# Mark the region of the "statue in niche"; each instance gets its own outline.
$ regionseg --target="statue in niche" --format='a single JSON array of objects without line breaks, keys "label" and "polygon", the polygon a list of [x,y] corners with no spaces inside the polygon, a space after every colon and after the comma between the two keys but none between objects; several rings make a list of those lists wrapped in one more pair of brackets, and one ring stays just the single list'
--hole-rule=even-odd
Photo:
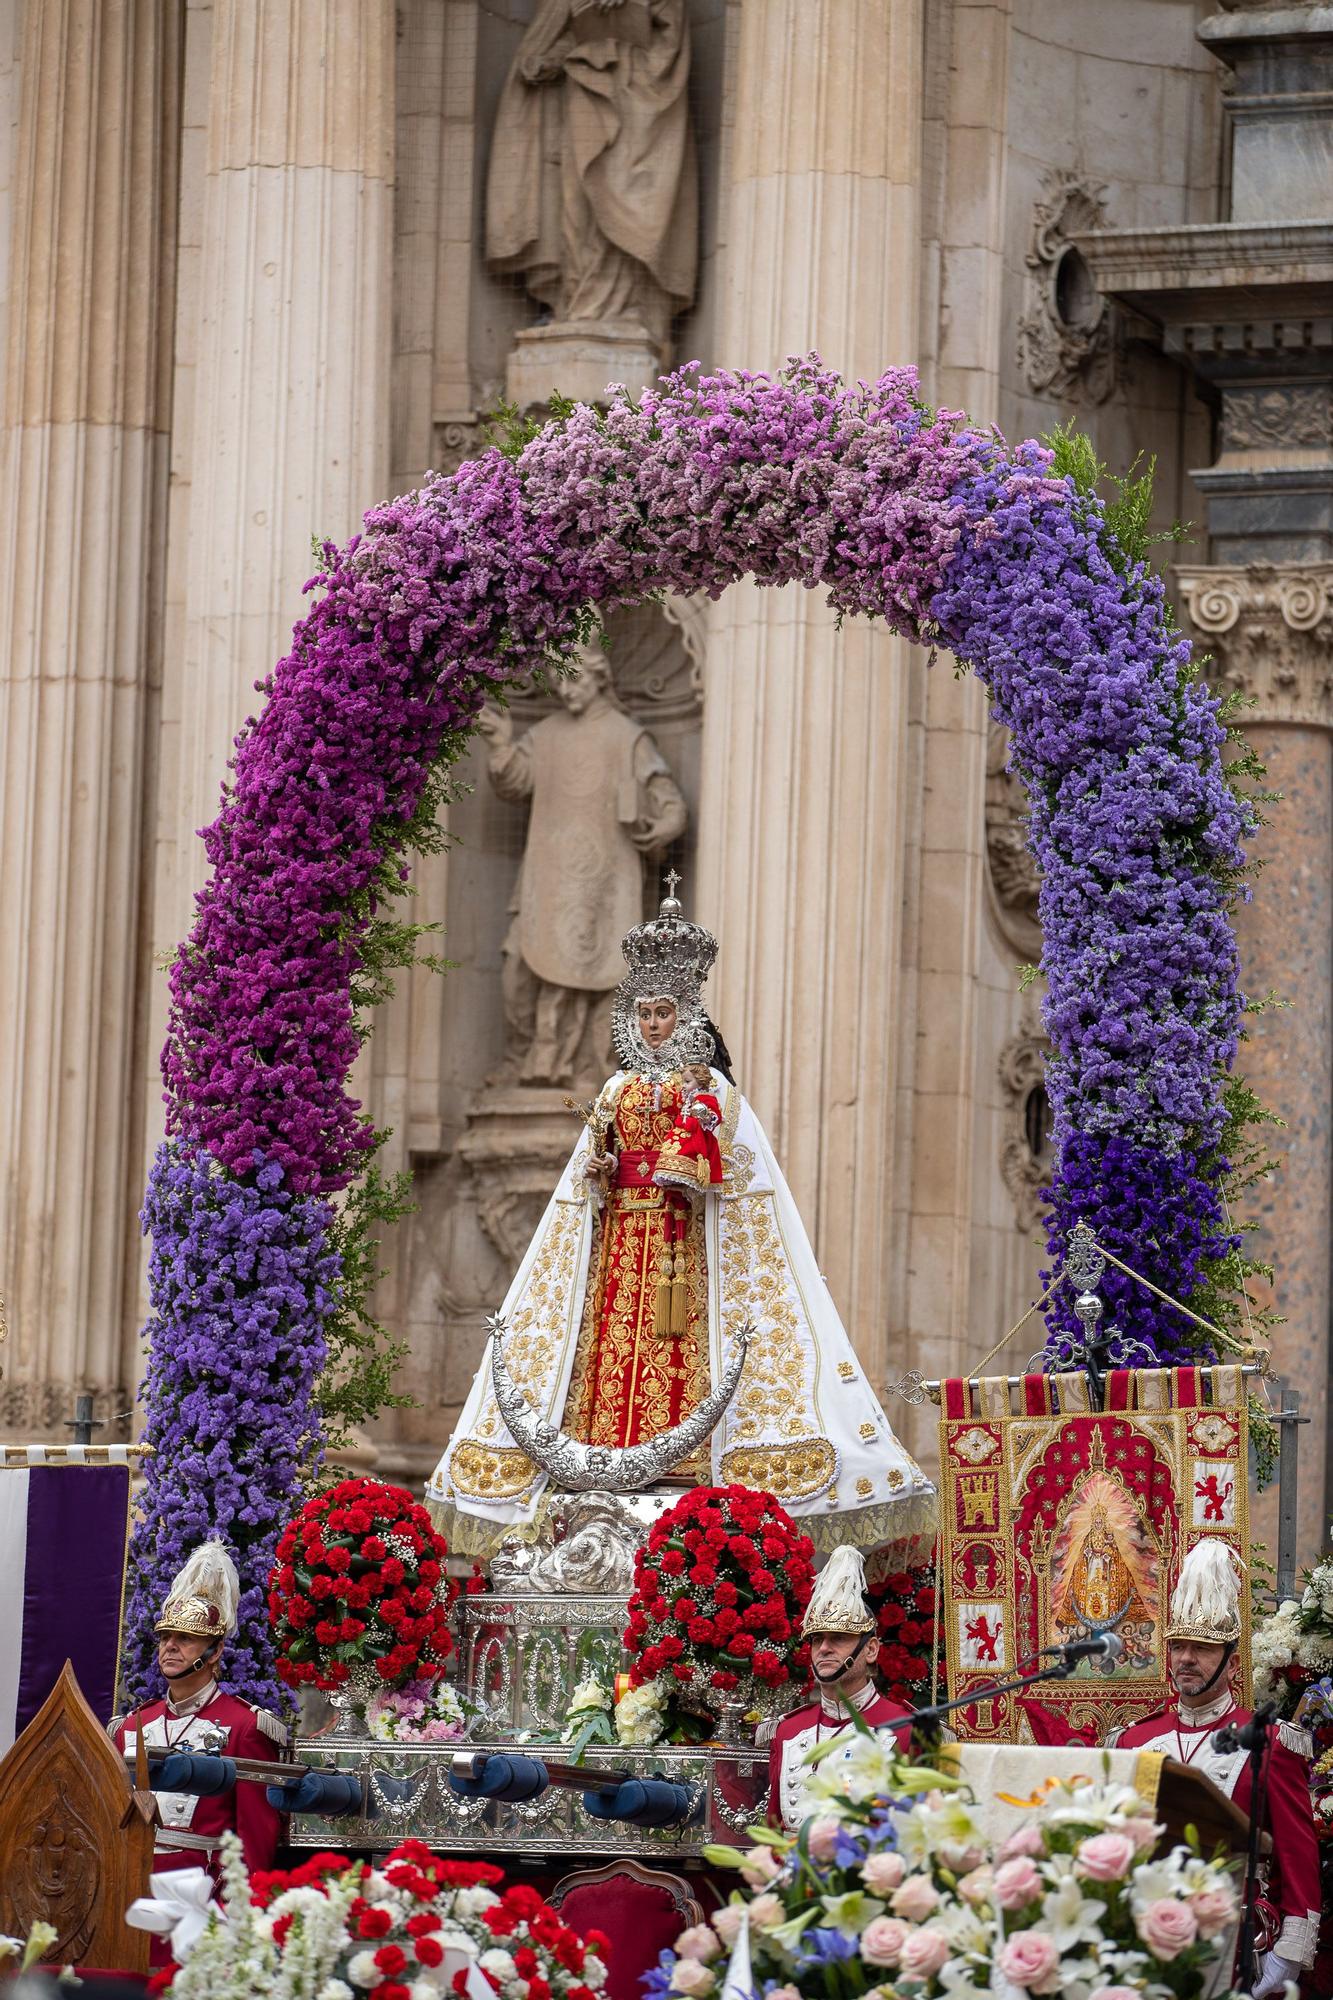
[{"label": "statue in niche", "polygon": [[643,915],[645,858],[660,856],[685,830],[689,813],[679,788],[650,732],[626,713],[615,694],[607,653],[594,641],[579,650],[579,671],[556,686],[561,708],[515,740],[510,716],[488,707],[478,719],[478,729],[489,745],[488,770],[492,786],[505,801],[532,800],[523,860],[510,909],[512,919],[504,947],[503,992],[508,1043],[506,1068],[523,1085],[559,1085],[574,1082],[593,1003],[609,994],[623,976],[620,939]]},{"label": "statue in niche", "polygon": [[646,334],[666,360],[672,319],[691,305],[697,276],[697,164],[687,98],[690,46],[685,0],[540,0],[503,88],[494,129],[487,189],[486,254],[494,272],[521,274],[527,289],[560,322],[596,322],[603,331]]}]

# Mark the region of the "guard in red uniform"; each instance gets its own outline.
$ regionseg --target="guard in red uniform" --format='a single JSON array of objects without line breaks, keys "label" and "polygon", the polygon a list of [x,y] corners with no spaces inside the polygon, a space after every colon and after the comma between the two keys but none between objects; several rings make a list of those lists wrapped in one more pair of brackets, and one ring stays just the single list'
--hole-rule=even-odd
[{"label": "guard in red uniform", "polygon": [[[1236,1705],[1232,1685],[1241,1630],[1240,1580],[1227,1544],[1206,1537],[1187,1553],[1173,1594],[1167,1636],[1168,1670],[1176,1691],[1176,1704],[1108,1736],[1107,1747],[1156,1750],[1202,1771],[1247,1813],[1251,1810],[1251,1771],[1248,1751],[1220,1752],[1212,1746],[1218,1728],[1249,1722],[1252,1712]],[[1269,1736],[1258,1807],[1274,1844],[1266,1895],[1275,1917],[1271,1947],[1263,1953],[1254,1998],[1279,1993],[1313,1963],[1320,1921],[1320,1865],[1306,1773],[1312,1744],[1306,1732],[1280,1722]],[[1238,1969],[1241,1985],[1250,1985],[1243,1968]]]},{"label": "guard in red uniform", "polygon": [[900,1725],[899,1746],[907,1754],[910,1712],[877,1691],[872,1672],[879,1650],[875,1620],[866,1588],[864,1559],[857,1549],[840,1545],[818,1577],[802,1625],[803,1635],[810,1640],[812,1673],[819,1684],[818,1699],[781,1719],[770,1747],[769,1821],[794,1833],[815,1808],[805,1790],[814,1768],[827,1775],[845,1752],[835,1750],[816,1767],[804,1763],[805,1754],[818,1742],[847,1729],[850,1710],[855,1709],[873,1730]]},{"label": "guard in red uniform", "polygon": [[[157,1625],[159,1667],[169,1689],[167,1697],[146,1704],[110,1726],[118,1747],[133,1752],[141,1729],[147,1746],[274,1761],[287,1738],[280,1719],[244,1699],[220,1692],[217,1681],[223,1647],[236,1624],[239,1584],[233,1560],[220,1542],[210,1540],[193,1553],[176,1578]],[[154,1845],[153,1872],[201,1866],[218,1875],[220,1836],[229,1829],[239,1834],[248,1870],[272,1868],[282,1823],[258,1781],[239,1781],[234,1790],[208,1799],[157,1791],[161,1820]]]}]

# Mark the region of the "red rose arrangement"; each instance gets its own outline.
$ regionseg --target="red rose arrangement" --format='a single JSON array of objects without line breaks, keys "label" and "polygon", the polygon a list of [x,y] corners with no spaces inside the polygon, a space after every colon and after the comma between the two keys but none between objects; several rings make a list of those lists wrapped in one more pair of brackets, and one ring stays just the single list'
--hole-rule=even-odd
[{"label": "red rose arrangement", "polygon": [[888,1574],[871,1583],[870,1594],[876,1617],[880,1645],[877,1673],[885,1692],[912,1707],[929,1698],[932,1670],[936,1600],[935,1572],[933,1562]]},{"label": "red rose arrangement", "polygon": [[426,1510],[403,1489],[368,1479],[350,1479],[310,1499],[290,1522],[279,1541],[269,1583],[269,1613],[278,1652],[277,1671],[289,1685],[311,1684],[328,1692],[350,1686],[363,1693],[439,1676],[452,1649],[448,1620],[456,1589],[446,1574],[447,1545],[434,1529]]},{"label": "red rose arrangement", "polygon": [[636,1557],[635,1580],[624,1644],[633,1657],[631,1685],[658,1681],[670,1694],[689,1695],[715,1710],[721,1696],[770,1709],[782,1695],[805,1681],[809,1654],[798,1629],[814,1583],[813,1545],[771,1494],[734,1485],[694,1489],[659,1519]]},{"label": "red rose arrangement", "polygon": [[293,1871],[257,1871],[250,1879],[251,1902],[272,1916],[270,1935],[281,1952],[302,1900],[288,1893],[298,1889],[328,1895],[331,1887],[355,1881],[356,1893],[346,1916],[346,1944],[335,1970],[365,2000],[409,2000],[418,1983],[473,1999],[488,1990],[504,2000],[597,2000],[606,1979],[607,1938],[595,1930],[583,1937],[565,1923],[532,1885],[520,1883],[502,1890],[503,1871],[487,1863],[446,1860],[431,1854],[422,1842],[410,1839],[393,1850],[378,1867],[329,1852],[315,1856]]}]

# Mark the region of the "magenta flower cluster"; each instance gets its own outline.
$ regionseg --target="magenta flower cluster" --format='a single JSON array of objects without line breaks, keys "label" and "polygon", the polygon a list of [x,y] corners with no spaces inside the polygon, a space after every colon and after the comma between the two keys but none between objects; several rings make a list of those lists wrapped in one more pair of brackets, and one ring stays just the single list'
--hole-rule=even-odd
[{"label": "magenta flower cluster", "polygon": [[[331,1275],[315,1249],[317,1197],[349,1184],[374,1141],[346,1085],[358,1042],[353,995],[365,942],[433,768],[459,754],[489,687],[521,679],[571,642],[581,613],[662,592],[719,594],[738,578],[823,589],[838,611],[879,617],[911,639],[948,648],[985,681],[1032,799],[1032,845],[1039,863],[1058,1160],[1052,1228],[1086,1214],[1127,1261],[1146,1261],[1157,1284],[1187,1298],[1203,1261],[1226,1248],[1218,1198],[1223,1079],[1235,1053],[1241,1004],[1228,902],[1245,827],[1222,770],[1219,714],[1170,625],[1159,582],[1143,568],[1117,573],[1100,507],[1052,474],[1050,454],[1032,443],[1014,449],[919,401],[910,369],[849,389],[811,356],[777,377],[684,370],[641,398],[555,420],[512,457],[497,448],[368,515],[362,537],[326,552],[317,601],[267,684],[265,708],[237,739],[233,781],[205,838],[213,870],[172,975],[172,1016],[164,1063],[169,1125],[210,1189],[218,1175],[310,1215],[309,1303],[282,1332],[301,1353],[292,1381],[304,1383]],[[163,1245],[156,1277],[150,1404],[171,1395],[169,1352],[198,1326],[179,1290],[160,1290],[173,1257]],[[1125,1300],[1122,1325],[1168,1355],[1181,1335],[1144,1295]],[[221,1357],[201,1375],[225,1398],[237,1379]],[[177,1243],[178,1227],[150,1194],[149,1225]],[[162,1437],[173,1459],[185,1433]]]}]

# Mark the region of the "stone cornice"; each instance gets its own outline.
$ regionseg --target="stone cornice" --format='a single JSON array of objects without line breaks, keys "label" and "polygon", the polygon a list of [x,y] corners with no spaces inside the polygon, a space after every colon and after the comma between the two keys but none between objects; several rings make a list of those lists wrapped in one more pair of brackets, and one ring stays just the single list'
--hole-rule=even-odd
[{"label": "stone cornice", "polygon": [[1333,563],[1303,562],[1268,564],[1258,562],[1245,565],[1178,567],[1175,574],[1183,610],[1197,642],[1212,654],[1215,664],[1208,677],[1216,688],[1237,688],[1255,701],[1244,720],[1333,729]]},{"label": "stone cornice", "polygon": [[[1316,219],[1258,223],[1249,221],[1183,225],[1168,228],[1080,231],[1074,239],[1088,263],[1100,292],[1128,300],[1155,317],[1176,317],[1204,298],[1223,297],[1239,288],[1263,294],[1297,293],[1333,282],[1333,219]],[[1236,314],[1272,313],[1275,301],[1267,296],[1259,306],[1252,297],[1224,301]]]}]

